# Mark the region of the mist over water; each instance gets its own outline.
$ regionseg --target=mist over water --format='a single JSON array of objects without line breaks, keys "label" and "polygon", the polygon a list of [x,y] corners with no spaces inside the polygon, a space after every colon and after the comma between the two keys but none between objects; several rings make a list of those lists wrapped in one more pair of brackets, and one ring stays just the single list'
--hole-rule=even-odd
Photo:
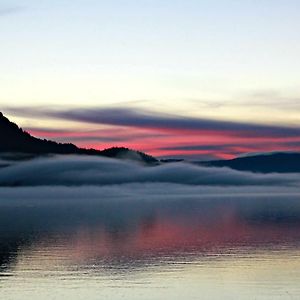
[{"label": "mist over water", "polygon": [[248,185],[283,186],[289,185],[298,186],[300,182],[298,174],[285,174],[285,176],[278,174],[258,174],[237,171],[227,168],[221,168],[203,167],[187,163],[180,162],[149,167],[144,165],[140,161],[124,160],[120,160],[107,158],[71,155],[69,156],[60,156],[42,157],[34,159],[15,161],[9,166],[0,168],[0,186],[33,186],[46,185],[53,186],[64,185],[68,186],[85,185],[104,185],[134,183],[175,183],[185,185],[195,185],[244,186]]},{"label": "mist over water", "polygon": [[64,157],[60,156],[8,162],[12,165],[0,168],[0,293],[3,299],[197,299],[278,299],[298,299],[300,295],[300,203],[299,176],[295,174],[273,174],[265,175],[234,171],[224,168],[206,168],[180,163],[151,167],[147,167],[137,162],[77,156]]}]

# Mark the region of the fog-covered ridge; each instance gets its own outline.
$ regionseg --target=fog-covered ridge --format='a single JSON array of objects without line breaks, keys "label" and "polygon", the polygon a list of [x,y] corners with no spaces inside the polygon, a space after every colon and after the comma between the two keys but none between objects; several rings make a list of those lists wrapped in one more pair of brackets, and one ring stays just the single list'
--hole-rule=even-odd
[{"label": "fog-covered ridge", "polygon": [[137,162],[100,157],[76,155],[67,156],[61,155],[62,156],[41,157],[24,161],[16,161],[11,165],[0,168],[0,186],[34,186],[45,185],[56,186],[105,185],[135,183],[172,183],[188,185],[239,186],[255,185],[260,186],[298,186],[300,177],[296,174],[287,174],[283,176],[279,174],[257,174],[237,171],[226,168],[219,168],[199,166],[181,162],[150,167],[145,166]]},{"label": "fog-covered ridge", "polygon": [[60,143],[50,140],[36,138],[25,131],[16,124],[12,122],[0,112],[0,155],[9,153],[17,155],[21,153],[27,155],[38,155],[61,154],[65,154],[101,156],[125,159],[137,160],[146,164],[157,164],[158,160],[155,158],[142,152],[126,148],[127,147],[114,147],[103,150],[90,149],[80,148],[70,143]]}]

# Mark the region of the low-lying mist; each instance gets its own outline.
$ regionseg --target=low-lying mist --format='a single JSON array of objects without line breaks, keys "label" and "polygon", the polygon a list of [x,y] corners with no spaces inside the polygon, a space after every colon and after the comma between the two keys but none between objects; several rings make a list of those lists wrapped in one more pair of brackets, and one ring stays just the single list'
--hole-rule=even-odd
[{"label": "low-lying mist", "polygon": [[3,166],[0,170],[0,186],[15,186],[71,186],[94,185],[98,186],[140,183],[157,183],[164,184],[168,183],[173,184],[201,186],[299,186],[300,179],[297,174],[285,174],[284,176],[279,174],[258,174],[247,172],[243,172],[232,170],[228,168],[222,168],[204,167],[181,162],[148,167],[133,161],[96,157],[73,155],[75,156],[61,156],[41,157],[28,160],[14,161],[11,165],[7,166],[2,162]]},{"label": "low-lying mist", "polygon": [[137,265],[148,265],[149,259],[160,261],[162,256],[188,255],[192,252],[206,253],[220,249],[220,253],[227,250],[242,247],[266,248],[270,245],[286,245],[297,248],[300,240],[300,198],[299,179],[297,174],[258,174],[236,171],[226,168],[217,168],[203,167],[186,163],[173,163],[147,167],[137,162],[105,158],[81,156],[51,156],[25,160],[3,161],[3,166],[0,170],[0,265],[5,268],[15,261],[21,249],[39,249],[40,245],[47,245],[53,253],[57,247],[57,238],[77,265],[86,259],[111,261],[115,265],[120,266],[122,257],[126,266],[131,261],[130,270],[135,269]]}]

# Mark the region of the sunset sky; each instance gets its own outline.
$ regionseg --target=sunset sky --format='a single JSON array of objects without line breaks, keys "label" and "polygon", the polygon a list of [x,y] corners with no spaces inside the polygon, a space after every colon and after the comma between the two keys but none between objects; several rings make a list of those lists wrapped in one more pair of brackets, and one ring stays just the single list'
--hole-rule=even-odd
[{"label": "sunset sky", "polygon": [[106,1],[98,0],[72,1],[62,0],[40,1],[0,0],[0,111],[35,136],[63,142],[71,142],[83,147],[102,149],[113,146],[125,146],[163,157],[183,157],[192,159],[231,158],[248,152],[285,151],[300,151],[300,2],[296,0],[184,0],[120,0]]}]

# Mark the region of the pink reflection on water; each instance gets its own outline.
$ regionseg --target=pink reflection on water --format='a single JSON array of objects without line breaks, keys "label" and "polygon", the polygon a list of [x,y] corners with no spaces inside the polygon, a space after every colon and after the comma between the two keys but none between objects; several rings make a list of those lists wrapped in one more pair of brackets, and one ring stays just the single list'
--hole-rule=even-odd
[{"label": "pink reflection on water", "polygon": [[[241,218],[234,207],[227,207],[221,206],[214,209],[214,215],[196,214],[180,214],[176,216],[167,215],[158,211],[154,216],[142,218],[133,226],[114,228],[109,228],[101,224],[90,227],[79,227],[70,235],[62,235],[60,242],[67,251],[68,257],[77,262],[101,259],[128,259],[139,260],[145,257],[160,257],[165,255],[172,256],[190,254],[199,254],[204,255],[216,251],[225,252],[240,248],[254,249],[268,247],[274,248],[289,245],[298,245],[300,241],[300,223],[288,224],[279,224],[275,222],[257,222]],[[45,241],[37,246],[41,250],[44,246],[49,250],[52,246],[50,242]],[[55,256],[55,251],[61,251],[54,245],[50,252]]]}]

